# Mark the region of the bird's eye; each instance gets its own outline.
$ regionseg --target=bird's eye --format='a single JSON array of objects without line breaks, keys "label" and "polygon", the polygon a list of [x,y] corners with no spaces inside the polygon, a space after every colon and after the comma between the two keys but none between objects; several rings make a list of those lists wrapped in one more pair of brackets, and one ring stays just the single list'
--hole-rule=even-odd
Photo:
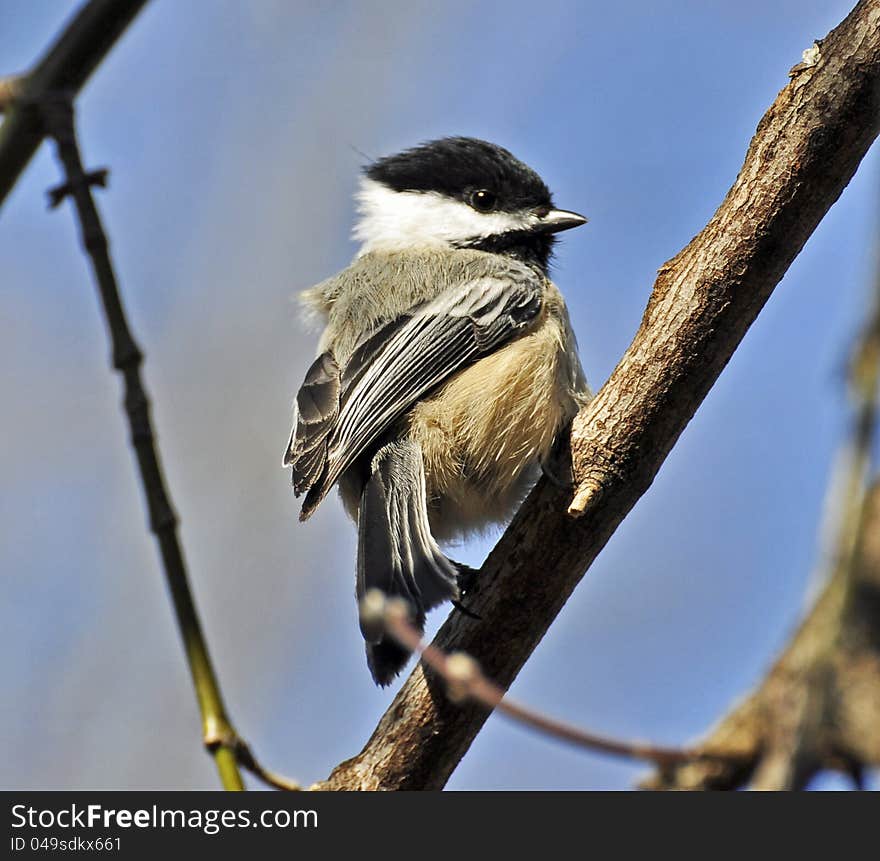
[{"label": "bird's eye", "polygon": [[475,209],[481,212],[488,212],[495,208],[497,200],[497,196],[491,191],[484,189],[473,191],[470,196],[469,201],[470,205]]}]

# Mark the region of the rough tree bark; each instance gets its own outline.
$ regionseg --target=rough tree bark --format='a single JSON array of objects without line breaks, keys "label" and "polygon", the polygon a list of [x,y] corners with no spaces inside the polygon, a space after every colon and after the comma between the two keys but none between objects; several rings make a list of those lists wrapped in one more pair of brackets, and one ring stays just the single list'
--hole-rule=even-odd
[{"label": "rough tree bark", "polygon": [[[477,659],[488,676],[508,687],[602,547],[654,478],[663,461],[795,256],[844,188],[880,129],[880,0],[861,0],[849,15],[791,74],[792,78],[761,120],[737,179],[708,225],[682,252],[662,266],[640,328],[610,379],[572,426],[571,444],[576,490],[573,498],[544,480],[534,489],[480,572],[480,590],[469,602],[480,621],[454,612],[439,631],[434,644],[445,651],[463,650]],[[402,687],[361,753],[339,765],[318,789],[441,789],[489,715],[483,707],[450,703],[440,682],[418,665]]]}]

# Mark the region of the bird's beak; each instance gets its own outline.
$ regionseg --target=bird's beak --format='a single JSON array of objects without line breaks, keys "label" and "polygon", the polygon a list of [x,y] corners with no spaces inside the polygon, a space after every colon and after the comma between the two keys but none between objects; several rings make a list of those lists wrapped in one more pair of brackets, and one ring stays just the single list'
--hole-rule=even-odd
[{"label": "bird's beak", "polygon": [[539,232],[556,233],[583,225],[589,220],[586,217],[577,213],[569,211],[552,209],[541,217],[536,227]]}]

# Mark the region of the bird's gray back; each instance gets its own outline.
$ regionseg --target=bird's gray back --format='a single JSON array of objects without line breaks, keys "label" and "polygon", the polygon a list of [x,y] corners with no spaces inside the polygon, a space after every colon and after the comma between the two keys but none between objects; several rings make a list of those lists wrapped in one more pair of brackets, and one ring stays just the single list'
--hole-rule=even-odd
[{"label": "bird's gray back", "polygon": [[[303,294],[304,302],[314,310],[326,315],[327,325],[319,347],[319,354],[331,345],[337,361],[343,366],[360,342],[370,333],[399,316],[403,307],[414,307],[464,283],[487,277],[521,283],[526,282],[539,283],[545,280],[537,270],[517,260],[483,252],[463,249],[418,252],[368,253],[358,258],[346,269]],[[389,299],[388,283],[395,284],[393,303]]]}]

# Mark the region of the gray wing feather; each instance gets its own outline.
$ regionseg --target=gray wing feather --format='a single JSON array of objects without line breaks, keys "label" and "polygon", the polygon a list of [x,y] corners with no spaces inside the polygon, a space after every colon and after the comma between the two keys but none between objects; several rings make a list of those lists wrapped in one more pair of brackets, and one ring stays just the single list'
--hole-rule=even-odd
[{"label": "gray wing feather", "polygon": [[320,476],[324,468],[327,455],[328,436],[339,414],[341,384],[339,367],[332,353],[326,352],[318,357],[308,371],[296,398],[294,425],[283,460],[283,466],[292,466],[293,484],[297,495],[308,490]]},{"label": "gray wing feather", "polygon": [[[423,631],[426,611],[459,594],[456,567],[442,552],[430,534],[421,447],[412,440],[398,440],[381,448],[372,460],[369,477],[362,492],[358,520],[359,535],[356,590],[359,601],[371,588],[379,589],[387,595],[401,597],[409,603],[416,628]],[[384,634],[384,625],[372,626],[361,621],[361,630],[366,642],[368,664],[376,682],[381,685],[388,684],[408,660],[409,652]]]},{"label": "gray wing feather", "polygon": [[[293,437],[294,446],[289,461],[293,466],[296,495],[308,490],[300,517],[303,521],[312,513],[338,478],[368,447],[418,400],[457,371],[469,365],[526,331],[541,311],[542,287],[537,277],[522,281],[485,277],[464,284],[418,306],[366,339],[354,352],[339,377],[318,373],[309,390],[308,407],[315,401],[318,407],[301,433],[299,426],[305,422],[302,406]],[[316,474],[318,453],[324,457],[320,472]]]}]

